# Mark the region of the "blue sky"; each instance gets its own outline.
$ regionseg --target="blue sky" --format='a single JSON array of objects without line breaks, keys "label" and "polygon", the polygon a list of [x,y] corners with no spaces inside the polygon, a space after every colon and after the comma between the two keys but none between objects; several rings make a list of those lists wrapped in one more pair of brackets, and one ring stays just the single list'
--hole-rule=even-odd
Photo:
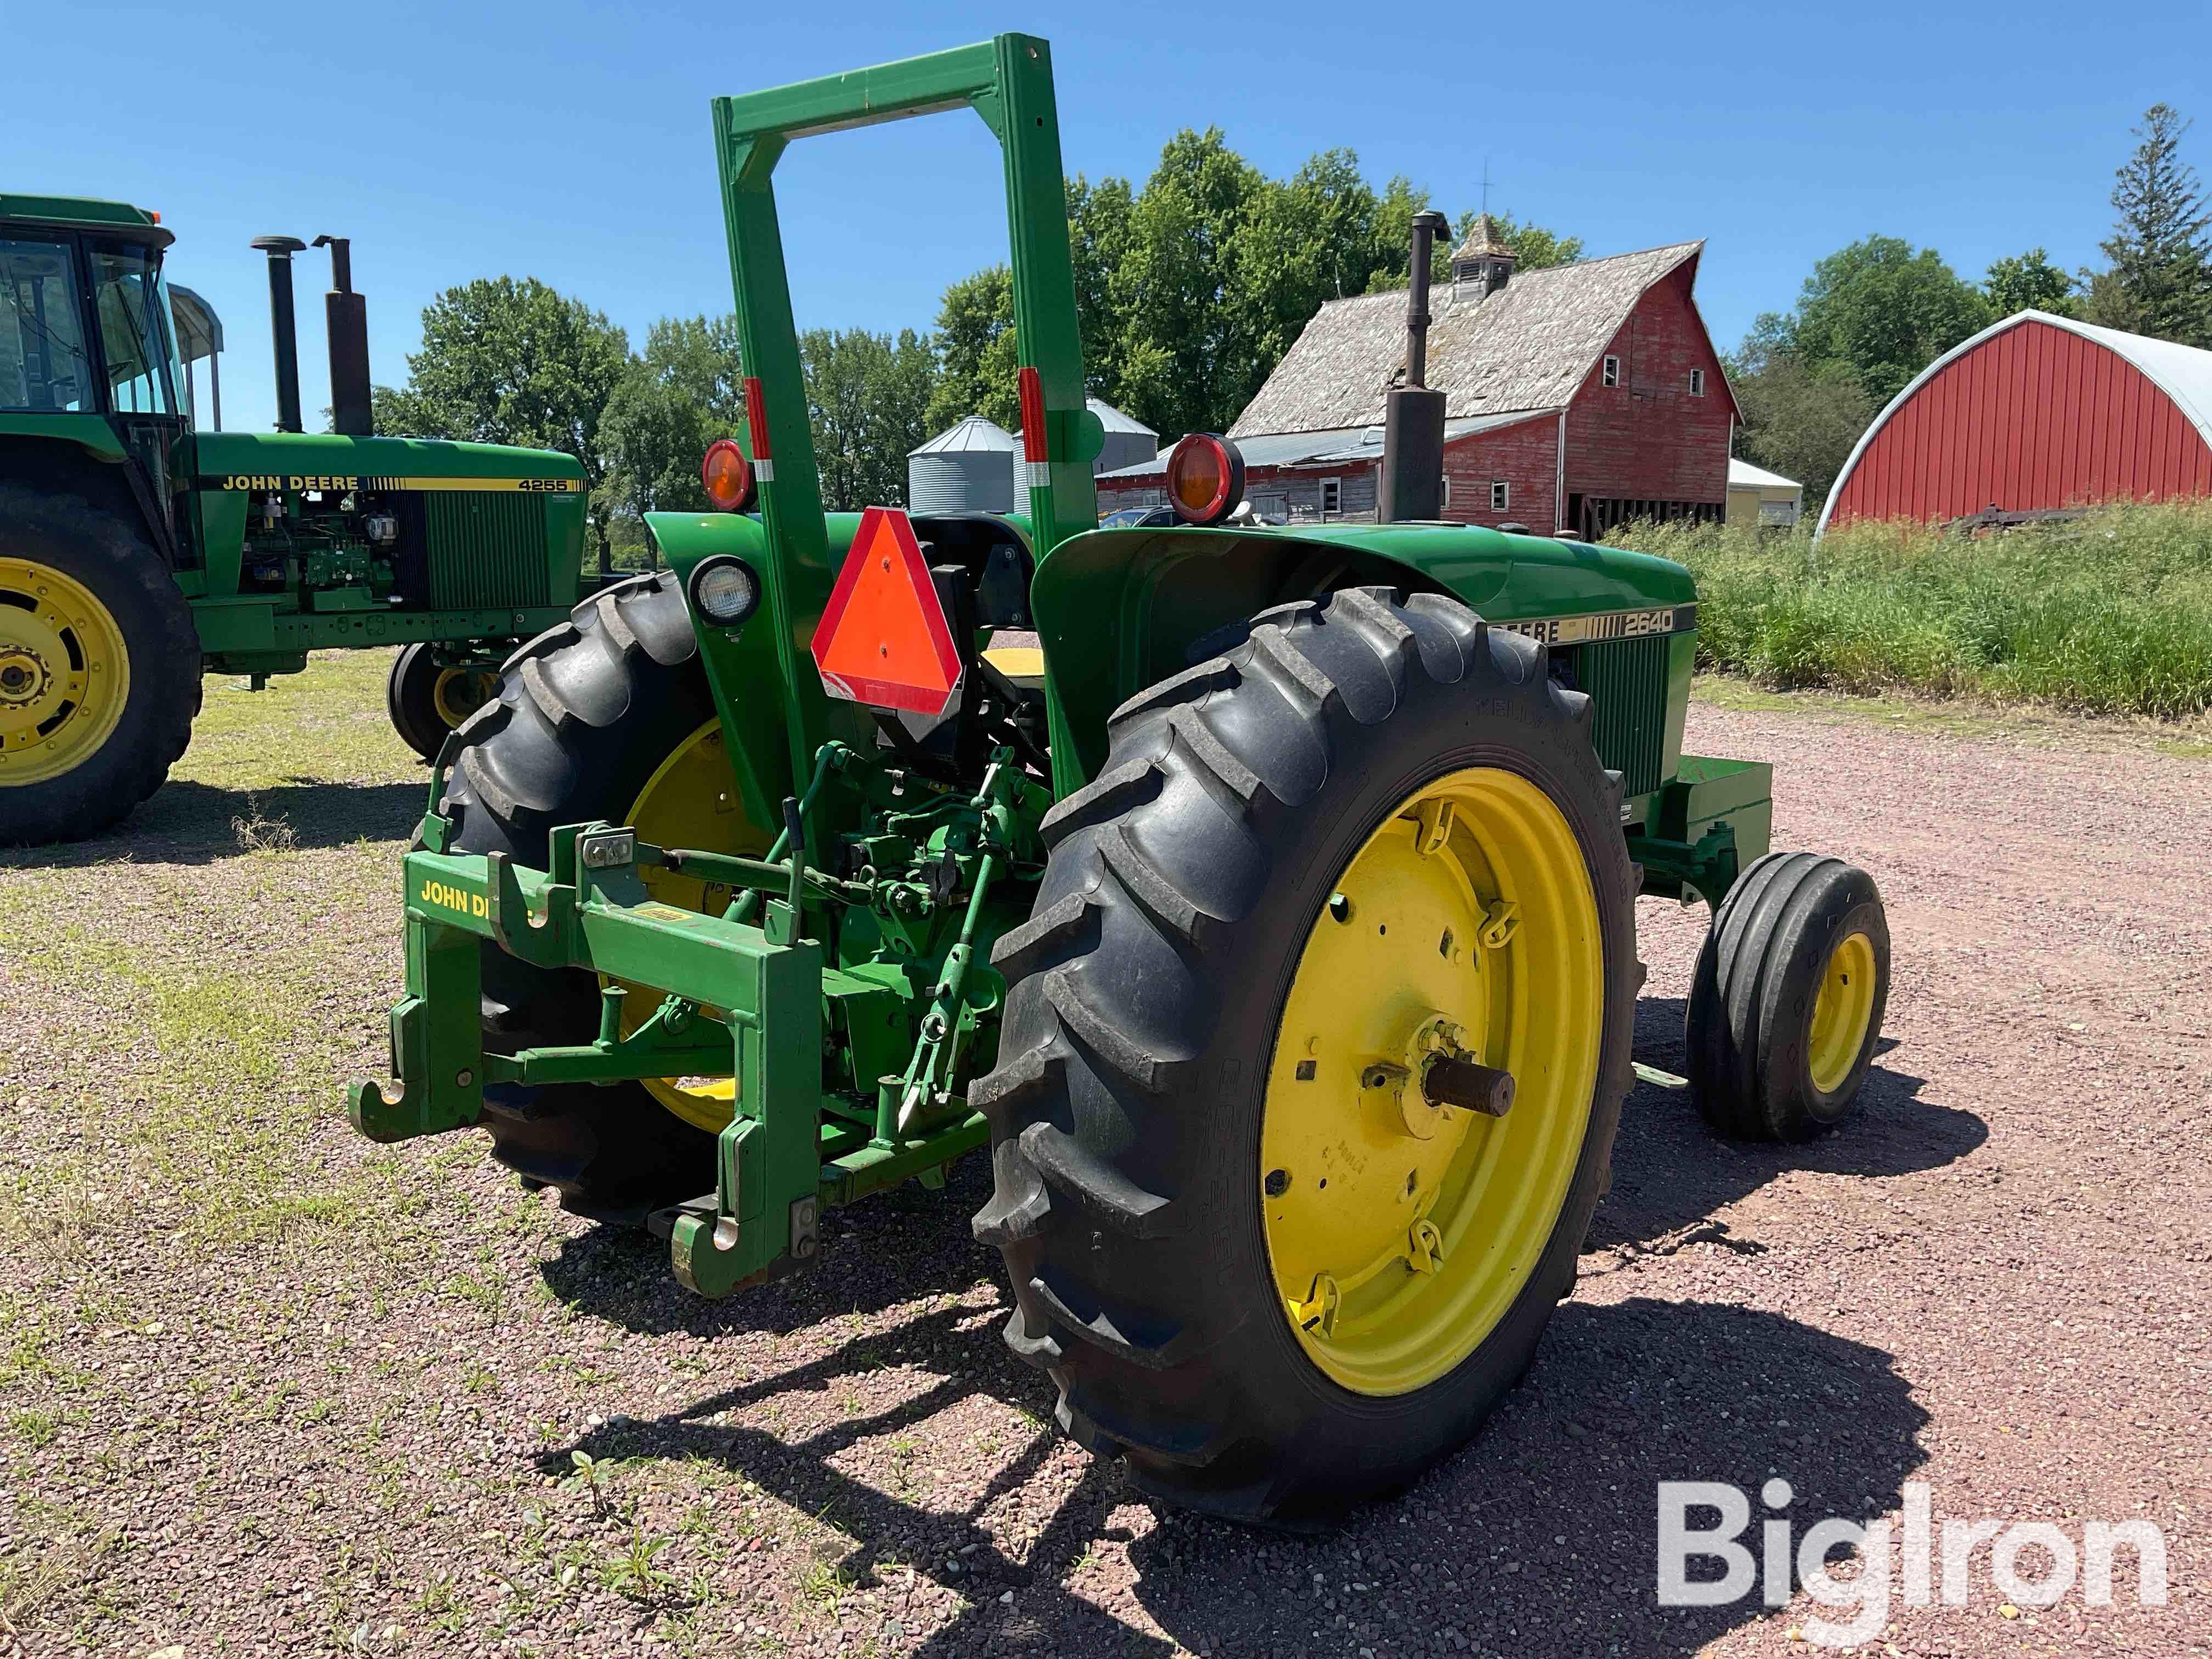
[{"label": "blue sky", "polygon": [[[2037,243],[2069,268],[2096,258],[2112,176],[2142,108],[2160,98],[2201,118],[2188,155],[2212,174],[2212,83],[2205,4],[2148,0],[2094,23],[2076,6],[1863,3],[1854,6],[1158,4],[977,6],[587,3],[306,6],[292,3],[36,6],[9,0],[9,88],[0,117],[7,188],[116,197],[158,209],[179,237],[170,274],[209,297],[226,321],[225,425],[265,428],[273,419],[264,274],[246,242],[260,232],[350,234],[379,380],[401,381],[422,307],[441,288],[482,275],[533,275],[601,308],[639,340],[654,318],[730,305],[706,108],[710,98],[1022,29],[1053,40],[1068,167],[1141,179],[1176,129],[1215,123],[1250,161],[1279,176],[1322,147],[1352,146],[1373,179],[1404,172],[1455,215],[1474,202],[1486,158],[1495,206],[1583,237],[1594,254],[1705,237],[1698,296],[1718,343],[1732,347],[1759,310],[1787,307],[1815,258],[1874,231],[1936,246],[1964,275]],[[784,228],[801,325],[927,327],[945,283],[1004,254],[1005,228],[992,141],[978,119],[950,115],[803,143],[778,171]],[[320,321],[327,264],[312,254],[300,271],[304,403],[327,402]]]}]

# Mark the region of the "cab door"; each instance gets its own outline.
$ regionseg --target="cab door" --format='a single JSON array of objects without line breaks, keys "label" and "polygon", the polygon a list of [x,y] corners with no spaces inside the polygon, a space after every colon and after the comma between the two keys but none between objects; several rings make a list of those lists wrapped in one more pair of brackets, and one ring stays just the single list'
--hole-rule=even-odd
[{"label": "cab door", "polygon": [[144,245],[87,238],[83,247],[101,370],[106,413],[136,464],[149,515],[173,552],[183,551],[172,503],[186,422],[178,401],[179,370],[167,295],[161,285],[159,252]]}]

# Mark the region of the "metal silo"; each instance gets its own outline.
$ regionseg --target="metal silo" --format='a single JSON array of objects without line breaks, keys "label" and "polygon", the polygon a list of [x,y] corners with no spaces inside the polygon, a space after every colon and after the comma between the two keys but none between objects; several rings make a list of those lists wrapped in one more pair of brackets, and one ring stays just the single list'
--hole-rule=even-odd
[{"label": "metal silo", "polygon": [[1154,460],[1160,450],[1158,434],[1131,416],[1094,397],[1086,400],[1089,410],[1099,418],[1104,429],[1103,447],[1094,465],[1094,474],[1100,474]]},{"label": "metal silo", "polygon": [[[1086,398],[1086,407],[1100,420],[1103,431],[1103,447],[1093,463],[1094,476],[1153,460],[1160,449],[1157,433],[1097,398]],[[1026,489],[1017,486],[1014,495],[1017,511],[1029,512]],[[1014,441],[1018,448],[1018,434]]]},{"label": "metal silo", "polygon": [[908,454],[908,506],[914,513],[1011,512],[1015,507],[1014,463],[1019,446],[1016,437],[987,418],[973,413]]}]

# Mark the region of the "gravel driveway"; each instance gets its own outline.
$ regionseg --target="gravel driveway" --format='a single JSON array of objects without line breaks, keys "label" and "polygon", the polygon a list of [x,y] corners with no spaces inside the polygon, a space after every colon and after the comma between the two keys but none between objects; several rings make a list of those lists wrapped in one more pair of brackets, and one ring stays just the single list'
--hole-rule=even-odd
[{"label": "gravel driveway", "polygon": [[[382,1017],[400,981],[392,859],[420,804],[420,775],[381,728],[379,658],[331,659],[258,702],[220,690],[193,752],[125,837],[0,864],[0,1655],[436,1654],[1646,1654],[1795,1652],[1812,1602],[1664,1609],[1655,1601],[1654,1493],[1660,1480],[1789,1481],[1793,1521],[1890,1515],[1924,1481],[1937,1518],[2154,1520],[2166,1537],[2171,1605],[2138,1609],[2124,1551],[2114,1607],[2014,1605],[1977,1559],[1964,1607],[1896,1607],[1869,1653],[2203,1652],[2211,1389],[2212,764],[2086,730],[2080,747],[1944,732],[1820,708],[1693,713],[1691,747],[1778,763],[1778,842],[1838,853],[1876,874],[1898,945],[1888,1034],[1859,1118],[1810,1149],[1737,1148],[1707,1137],[1682,1093],[1644,1084],[1632,1096],[1576,1297],[1559,1311],[1531,1375],[1475,1443],[1406,1495],[1322,1535],[1259,1534],[1152,1509],[1051,1426],[1051,1389],[1003,1349],[998,1263],[967,1232],[988,1179],[973,1159],[943,1194],[908,1188],[831,1216],[811,1274],[720,1304],[682,1294],[653,1241],[589,1229],[499,1177],[472,1133],[378,1150],[343,1126],[343,1076],[382,1066]],[[1698,920],[1645,901],[1639,1057],[1673,1070]]]}]

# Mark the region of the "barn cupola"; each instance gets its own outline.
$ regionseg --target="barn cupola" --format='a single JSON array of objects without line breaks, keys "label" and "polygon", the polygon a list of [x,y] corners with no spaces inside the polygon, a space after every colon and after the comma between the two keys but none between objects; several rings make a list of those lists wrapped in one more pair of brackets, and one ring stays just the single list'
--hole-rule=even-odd
[{"label": "barn cupola", "polygon": [[1467,240],[1451,256],[1454,297],[1467,296],[1478,301],[1504,288],[1518,257],[1504,241],[1487,213],[1479,216]]}]

